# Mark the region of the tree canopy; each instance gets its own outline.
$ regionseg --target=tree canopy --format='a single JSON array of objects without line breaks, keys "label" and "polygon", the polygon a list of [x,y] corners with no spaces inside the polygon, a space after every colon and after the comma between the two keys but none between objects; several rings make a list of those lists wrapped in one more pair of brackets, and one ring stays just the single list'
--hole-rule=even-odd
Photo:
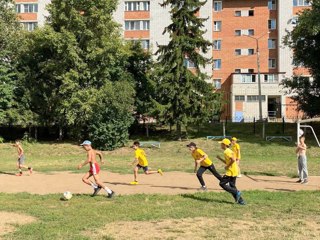
[{"label": "tree canopy", "polygon": [[291,98],[297,102],[300,110],[306,113],[310,117],[320,115],[320,70],[319,66],[320,62],[320,0],[313,0],[312,3],[311,8],[305,10],[299,14],[297,25],[292,31],[288,33],[285,39],[285,44],[289,46],[293,51],[293,62],[299,67],[303,67],[308,68],[312,76],[312,80],[303,76],[294,76],[290,79],[284,80],[283,85],[288,89],[287,93],[290,94]]}]

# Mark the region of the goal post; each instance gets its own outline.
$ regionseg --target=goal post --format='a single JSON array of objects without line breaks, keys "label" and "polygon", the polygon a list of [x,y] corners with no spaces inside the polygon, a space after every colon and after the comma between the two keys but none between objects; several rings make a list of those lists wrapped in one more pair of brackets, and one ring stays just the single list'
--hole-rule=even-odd
[{"label": "goal post", "polygon": [[310,119],[298,120],[297,123],[297,144],[299,141],[299,130],[302,128],[310,128],[314,136],[319,147],[320,147],[320,143],[314,130],[312,126],[307,124],[307,123],[314,122],[320,122],[320,118],[312,118]]}]

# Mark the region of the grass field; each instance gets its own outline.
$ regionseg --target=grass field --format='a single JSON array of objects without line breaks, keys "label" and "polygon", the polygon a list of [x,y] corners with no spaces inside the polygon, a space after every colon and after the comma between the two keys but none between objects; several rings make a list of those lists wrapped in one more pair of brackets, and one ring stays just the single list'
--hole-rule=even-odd
[{"label": "grass field", "polygon": [[[109,200],[101,196],[93,198],[87,195],[76,195],[69,201],[59,201],[60,195],[55,194],[43,195],[33,195],[28,193],[12,194],[0,193],[0,239],[135,239],[260,239],[319,239],[320,233],[320,211],[319,207],[320,191],[279,192],[248,191],[244,193],[248,205],[240,206],[232,203],[230,194],[224,192],[220,193],[215,192],[175,195],[136,195],[118,196],[114,199]],[[296,169],[297,165],[294,142],[266,142],[254,136],[232,132],[230,134],[239,136],[242,149],[242,171],[251,174],[296,176]],[[75,143],[63,143],[47,142],[45,143],[23,144],[27,158],[27,163],[31,163],[36,171],[44,172],[63,171],[67,170],[76,171],[76,166],[85,160],[85,151]],[[161,149],[146,149],[151,167],[156,168],[160,167],[165,171],[178,171],[191,172],[193,168],[193,161],[188,150],[185,146],[190,140],[181,142],[155,136],[151,139],[161,140]],[[106,163],[104,169],[114,172],[123,173],[132,173],[132,168],[128,165],[133,159],[133,151],[128,147],[109,152],[104,152]],[[217,154],[222,155],[222,151],[217,141],[206,140],[201,136],[211,135],[200,131],[192,133],[193,141],[206,152],[216,165],[217,169],[223,173],[223,165],[214,158]],[[15,172],[15,165],[17,156],[16,151],[9,143],[0,144],[0,172]],[[308,147],[308,166],[310,175],[320,175],[320,148],[316,147],[314,141],[307,141]],[[10,213],[21,214],[17,216],[13,214],[11,226],[16,230],[5,235],[1,234],[1,224],[2,214],[10,215]],[[29,216],[31,220],[25,225],[14,220]],[[294,136],[293,127],[288,134]],[[142,136],[133,139],[144,139]],[[80,171],[87,171],[87,167]]]}]

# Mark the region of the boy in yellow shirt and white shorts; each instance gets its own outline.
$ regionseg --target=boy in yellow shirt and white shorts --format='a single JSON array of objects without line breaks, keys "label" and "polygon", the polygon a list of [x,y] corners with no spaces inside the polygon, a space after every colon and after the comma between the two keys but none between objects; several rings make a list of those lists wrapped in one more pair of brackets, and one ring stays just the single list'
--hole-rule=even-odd
[{"label": "boy in yellow shirt and white shorts", "polygon": [[138,174],[138,170],[142,168],[144,172],[146,175],[158,173],[161,175],[163,175],[163,173],[161,169],[159,169],[156,171],[150,171],[148,168],[148,162],[146,156],[146,154],[144,150],[140,148],[140,143],[137,141],[136,140],[133,144],[132,148],[135,150],[135,158],[133,162],[132,161],[132,165],[136,164],[135,168],[134,169],[134,181],[129,184],[136,185],[138,184],[137,178]]}]

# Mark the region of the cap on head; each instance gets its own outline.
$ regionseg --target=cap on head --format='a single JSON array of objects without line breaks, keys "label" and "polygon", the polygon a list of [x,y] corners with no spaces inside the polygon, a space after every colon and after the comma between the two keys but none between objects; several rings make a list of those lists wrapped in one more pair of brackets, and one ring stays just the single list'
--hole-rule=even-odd
[{"label": "cap on head", "polygon": [[196,144],[193,142],[191,142],[187,145],[185,146],[189,147],[196,147]]},{"label": "cap on head", "polygon": [[229,139],[226,138],[219,142],[221,144],[225,144],[223,145],[229,146],[231,143]]},{"label": "cap on head", "polygon": [[81,145],[80,143],[81,146],[86,145],[91,145],[92,144],[91,141],[87,140],[85,140]]},{"label": "cap on head", "polygon": [[239,140],[235,137],[231,137],[233,138],[231,140],[235,141]]}]

